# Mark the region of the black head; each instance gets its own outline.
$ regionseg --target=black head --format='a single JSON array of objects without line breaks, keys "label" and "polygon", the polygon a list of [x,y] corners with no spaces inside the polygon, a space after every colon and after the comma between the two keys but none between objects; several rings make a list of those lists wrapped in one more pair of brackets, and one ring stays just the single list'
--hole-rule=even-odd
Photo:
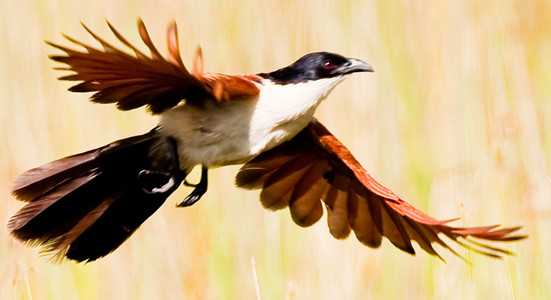
[{"label": "black head", "polygon": [[305,55],[289,66],[270,73],[261,73],[260,76],[271,80],[280,84],[290,84],[344,75],[356,72],[373,72],[372,66],[360,60],[352,58],[346,58],[340,55],[326,52],[316,52]]}]

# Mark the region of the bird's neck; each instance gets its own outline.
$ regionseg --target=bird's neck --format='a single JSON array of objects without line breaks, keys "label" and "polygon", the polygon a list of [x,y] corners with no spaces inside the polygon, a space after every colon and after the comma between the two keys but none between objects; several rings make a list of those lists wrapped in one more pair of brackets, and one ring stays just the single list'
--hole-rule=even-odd
[{"label": "bird's neck", "polygon": [[346,76],[337,76],[339,77],[327,78],[291,84],[277,84],[269,80],[265,80],[259,94],[259,99],[255,111],[259,119],[261,118],[278,125],[284,124],[290,122],[292,123],[304,117],[311,118],[315,110],[318,106],[339,83],[344,80]]},{"label": "bird's neck", "polygon": [[252,132],[258,133],[265,144],[261,147],[263,151],[276,146],[292,138],[308,125],[312,119],[315,111],[319,105],[328,95],[336,85],[346,78],[344,75],[338,77],[321,79],[317,80],[283,85],[274,83],[268,80],[264,80],[259,96],[258,101],[255,107],[251,121]]}]

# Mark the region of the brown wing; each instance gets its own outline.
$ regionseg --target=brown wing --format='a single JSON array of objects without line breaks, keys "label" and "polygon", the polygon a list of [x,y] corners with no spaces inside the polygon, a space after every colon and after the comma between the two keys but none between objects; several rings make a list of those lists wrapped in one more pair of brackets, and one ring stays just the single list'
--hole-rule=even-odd
[{"label": "brown wing", "polygon": [[291,140],[257,157],[243,166],[236,178],[236,185],[249,189],[262,189],[260,196],[263,207],[273,210],[289,207],[292,218],[296,224],[305,227],[316,223],[323,215],[322,200],[327,210],[329,231],[336,239],[345,239],[352,230],[360,242],[372,248],[379,248],[383,236],[401,250],[415,254],[411,241],[415,241],[424,251],[440,257],[433,247],[434,242],[462,257],[442,240],[442,234],[460,245],[489,256],[499,258],[504,254],[512,254],[506,250],[483,244],[471,238],[492,241],[511,241],[525,238],[525,236],[511,234],[521,227],[516,227],[499,229],[495,226],[462,228],[447,225],[451,220],[443,221],[437,220],[416,209],[376,181],[360,164],[343,144],[339,141],[321,124],[314,119],[304,130]]},{"label": "brown wing", "polygon": [[199,50],[195,60],[193,75],[188,71],[182,61],[179,51],[176,23],[172,22],[168,28],[167,37],[169,56],[165,59],[156,48],[152,42],[143,21],[138,19],[138,28],[140,36],[151,53],[151,57],[147,56],[127,41],[112,25],[108,23],[109,28],[121,43],[134,51],[135,57],[114,47],[96,35],[83,24],[84,28],[102,45],[103,49],[97,49],[65,36],[70,41],[85,48],[84,52],[75,50],[49,42],[48,44],[65,52],[65,55],[56,55],[50,56],[51,60],[67,64],[67,68],[56,69],[72,71],[76,73],[61,77],[60,80],[81,81],[68,90],[75,92],[95,92],[90,99],[95,103],[116,103],[118,110],[131,110],[145,105],[152,113],[156,114],[174,106],[184,99],[190,102],[202,101],[206,99],[226,100],[246,98],[258,94],[259,90],[251,80],[255,78],[207,73],[203,73],[203,60]]}]

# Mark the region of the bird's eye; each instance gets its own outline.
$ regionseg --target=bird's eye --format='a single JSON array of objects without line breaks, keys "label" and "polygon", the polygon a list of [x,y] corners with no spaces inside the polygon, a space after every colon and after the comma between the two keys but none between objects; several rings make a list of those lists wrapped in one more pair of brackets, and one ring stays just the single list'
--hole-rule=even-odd
[{"label": "bird's eye", "polygon": [[337,66],[330,60],[325,60],[323,64],[323,67],[326,69],[330,70],[335,68]]}]

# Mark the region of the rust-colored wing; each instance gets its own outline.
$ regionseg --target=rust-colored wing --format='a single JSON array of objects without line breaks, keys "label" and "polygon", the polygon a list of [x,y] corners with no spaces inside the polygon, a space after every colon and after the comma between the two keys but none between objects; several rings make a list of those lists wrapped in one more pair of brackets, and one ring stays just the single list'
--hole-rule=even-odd
[{"label": "rust-colored wing", "polygon": [[321,124],[314,119],[304,130],[291,140],[257,157],[243,166],[235,179],[237,186],[249,189],[262,189],[260,196],[263,207],[273,210],[289,207],[292,218],[296,224],[305,227],[315,224],[323,215],[322,200],[326,207],[329,230],[336,239],[345,239],[352,230],[361,243],[373,248],[379,247],[384,236],[399,249],[412,254],[416,253],[410,241],[414,241],[425,251],[441,258],[432,246],[434,242],[462,257],[442,240],[442,234],[462,246],[467,247],[482,254],[501,259],[503,254],[511,254],[507,250],[480,243],[472,238],[490,241],[510,241],[522,239],[523,235],[510,235],[521,227],[501,228],[494,226],[462,228],[447,225],[451,220],[443,221],[437,220],[416,209],[376,181],[360,164],[343,144],[339,141]]},{"label": "rust-colored wing", "polygon": [[138,28],[140,36],[151,53],[151,57],[143,53],[127,41],[112,25],[108,23],[109,27],[118,40],[134,52],[135,57],[114,47],[96,35],[83,24],[84,28],[102,45],[103,49],[97,49],[65,36],[70,41],[86,49],[82,52],[49,42],[48,44],[63,51],[66,55],[55,55],[49,56],[52,60],[69,65],[67,68],[55,68],[75,72],[75,74],[60,77],[59,80],[81,81],[68,90],[75,92],[95,92],[90,99],[95,103],[116,103],[118,110],[131,110],[145,105],[154,115],[178,104],[182,99],[191,102],[199,102],[208,99],[220,101],[224,100],[243,99],[259,94],[259,90],[253,81],[258,79],[253,76],[234,76],[210,73],[204,73],[201,51],[197,52],[193,73],[189,72],[183,64],[179,51],[176,23],[172,22],[168,28],[167,37],[169,56],[165,59],[155,47],[142,20],[138,19]]}]

